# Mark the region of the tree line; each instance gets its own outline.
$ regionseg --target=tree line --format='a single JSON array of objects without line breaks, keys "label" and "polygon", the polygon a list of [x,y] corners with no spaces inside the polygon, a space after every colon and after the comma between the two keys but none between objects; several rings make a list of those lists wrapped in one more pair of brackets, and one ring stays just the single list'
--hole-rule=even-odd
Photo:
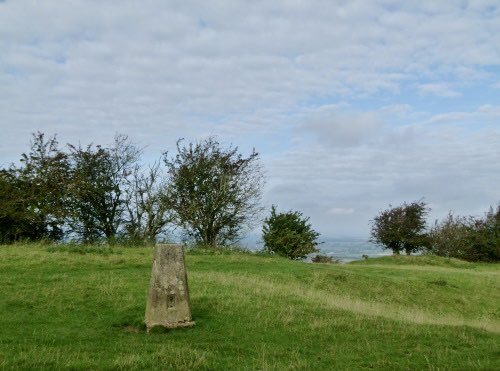
[{"label": "tree line", "polygon": [[223,147],[214,137],[195,143],[185,143],[182,139],[178,141],[175,155],[165,151],[154,164],[144,165],[141,161],[142,151],[127,136],[119,134],[115,136],[113,144],[108,146],[90,144],[86,146],[69,144],[62,149],[55,135],[51,137],[39,132],[32,135],[30,151],[22,154],[19,163],[0,170],[0,244],[27,240],[72,241],[87,243],[122,243],[145,244],[154,242],[175,228],[180,229],[186,238],[211,246],[222,245],[236,241],[245,227],[252,226],[261,210],[260,201],[264,180],[259,161],[259,154],[254,151],[247,157],[240,154],[237,147]]},{"label": "tree line", "polygon": [[[142,164],[142,151],[125,135],[117,134],[112,144],[107,146],[90,144],[85,146],[69,144],[61,148],[56,136],[47,137],[42,133],[33,133],[29,152],[22,154],[19,163],[0,169],[0,243],[12,243],[20,241],[73,241],[87,243],[153,244],[173,230],[180,230],[185,240],[209,247],[230,245],[238,241],[244,231],[257,225],[263,210],[261,199],[265,179],[258,153],[254,150],[245,157],[234,146],[225,147],[213,136],[192,144],[178,139],[173,155],[167,151],[153,164]],[[372,220],[371,241],[391,250],[396,254],[422,252],[474,261],[500,261],[500,205],[489,210],[483,218],[455,216],[450,213],[446,219],[428,227],[426,220],[429,209],[423,200],[383,210]],[[278,212],[273,204],[270,216],[264,219],[262,228],[263,250],[299,260],[312,252],[317,252],[319,234],[312,228],[309,219],[297,211]]]},{"label": "tree line", "polygon": [[407,204],[407,203],[381,211],[371,222],[371,241],[393,251],[393,253],[398,255],[402,252],[409,254],[419,252],[440,256],[457,258],[470,261],[487,261],[492,262],[500,260],[500,202],[496,208],[490,207],[483,217],[465,216],[456,216],[450,212],[446,218],[440,221],[436,221],[432,227],[427,226],[426,218],[430,210],[424,201],[420,200]]},{"label": "tree line", "polygon": [[[178,140],[174,153],[165,152],[154,164],[144,165],[141,161],[142,151],[126,135],[116,134],[113,144],[108,146],[90,144],[86,146],[69,144],[62,149],[55,135],[51,137],[39,132],[32,135],[30,151],[22,154],[18,165],[12,164],[7,168],[0,169],[0,243],[14,243],[20,241],[73,241],[89,244],[95,243],[144,245],[153,244],[177,228],[186,240],[205,247],[225,246],[237,242],[244,231],[259,222],[263,209],[260,202],[265,179],[258,153],[254,150],[246,157],[239,153],[237,147],[225,147],[213,136],[195,143],[187,143],[182,139]],[[263,225],[264,250],[294,259],[304,258],[308,254],[317,251],[319,233],[315,232],[308,220],[298,211],[277,212],[273,205],[270,217],[265,219]]]}]

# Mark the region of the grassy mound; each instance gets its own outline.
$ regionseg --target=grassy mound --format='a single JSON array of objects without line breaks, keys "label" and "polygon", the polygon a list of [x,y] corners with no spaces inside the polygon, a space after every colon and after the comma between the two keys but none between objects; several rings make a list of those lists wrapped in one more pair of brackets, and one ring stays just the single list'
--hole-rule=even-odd
[{"label": "grassy mound", "polygon": [[150,275],[152,249],[114,249],[109,254],[98,250],[73,251],[51,247],[1,246],[0,251],[0,329],[0,368],[169,369],[399,369],[499,369],[500,312],[500,270],[498,265],[460,263],[425,257],[390,257],[343,265],[307,264],[279,258],[244,254],[186,254],[195,328],[147,333],[142,323]]}]

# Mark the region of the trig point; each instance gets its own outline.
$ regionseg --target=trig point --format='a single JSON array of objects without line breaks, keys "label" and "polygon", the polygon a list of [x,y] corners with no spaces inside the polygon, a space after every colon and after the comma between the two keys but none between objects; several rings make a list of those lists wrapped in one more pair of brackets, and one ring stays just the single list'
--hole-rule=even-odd
[{"label": "trig point", "polygon": [[151,278],[146,307],[145,322],[148,331],[155,326],[161,326],[167,328],[188,327],[196,324],[192,320],[191,309],[183,249],[181,245],[165,244],[160,244],[155,247]]}]

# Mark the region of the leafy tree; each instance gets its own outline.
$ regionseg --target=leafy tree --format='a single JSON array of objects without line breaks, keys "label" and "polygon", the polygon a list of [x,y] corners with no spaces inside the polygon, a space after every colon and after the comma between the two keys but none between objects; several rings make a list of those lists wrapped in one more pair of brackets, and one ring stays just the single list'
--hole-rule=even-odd
[{"label": "leafy tree", "polygon": [[224,245],[237,240],[244,228],[253,224],[261,210],[259,203],[261,196],[263,184],[263,176],[260,166],[258,153],[254,150],[247,158],[238,153],[238,147],[223,148],[215,138],[211,137],[200,142],[182,145],[182,140],[177,141],[177,154],[170,158],[166,152],[163,159],[169,175],[169,184],[167,196],[168,206],[172,210],[175,221],[195,242],[211,246]]},{"label": "leafy tree", "polygon": [[317,240],[320,234],[313,230],[308,217],[304,218],[300,212],[292,211],[277,213],[274,204],[271,209],[271,215],[264,220],[262,231],[265,250],[293,259],[302,259],[308,254],[320,251],[315,247],[319,244]]},{"label": "leafy tree", "polygon": [[95,242],[103,237],[110,243],[114,242],[120,229],[125,220],[126,198],[126,189],[130,182],[134,167],[139,159],[140,151],[129,140],[127,136],[117,134],[113,146],[107,148],[100,146],[89,145],[85,148],[70,145],[72,165],[71,184],[69,192],[69,202],[70,218],[69,223],[73,231],[85,242]]},{"label": "leafy tree", "polygon": [[67,155],[58,149],[58,143],[55,135],[47,139],[43,133],[32,134],[30,153],[23,153],[20,162],[20,166],[11,165],[9,169],[2,170],[0,191],[2,204],[0,213],[2,222],[2,239],[8,243],[22,238],[34,240],[43,239],[58,240],[62,238],[65,218],[64,202],[65,198],[69,167]]},{"label": "leafy tree", "polygon": [[429,239],[426,230],[426,217],[429,211],[424,201],[419,201],[408,204],[404,203],[400,206],[391,208],[382,212],[372,220],[371,237],[371,241],[392,250],[394,254],[399,255],[401,251],[405,251],[407,255],[416,252],[429,245]]},{"label": "leafy tree", "polygon": [[43,133],[32,133],[30,152],[22,154],[19,166],[12,165],[7,169],[1,170],[0,179],[0,239],[4,242],[12,242],[22,239],[38,240],[43,239],[58,240],[62,238],[65,219],[65,210],[64,205],[69,167],[67,155],[58,149],[58,143],[55,135],[47,139]]},{"label": "leafy tree", "polygon": [[65,203],[68,180],[69,168],[68,155],[58,148],[58,142],[55,135],[46,139],[43,133],[32,134],[31,149],[28,154],[22,154],[21,162],[23,166],[18,171],[19,185],[23,192],[23,197],[27,203],[28,211],[32,216],[36,229],[37,238],[44,238],[54,240],[60,240],[63,236],[63,227],[66,215]]},{"label": "leafy tree", "polygon": [[19,240],[25,238],[31,239],[35,236],[31,232],[36,231],[36,227],[33,222],[33,218],[29,215],[27,206],[24,200],[22,191],[19,185],[19,181],[13,168],[0,170],[0,243],[11,243]]}]

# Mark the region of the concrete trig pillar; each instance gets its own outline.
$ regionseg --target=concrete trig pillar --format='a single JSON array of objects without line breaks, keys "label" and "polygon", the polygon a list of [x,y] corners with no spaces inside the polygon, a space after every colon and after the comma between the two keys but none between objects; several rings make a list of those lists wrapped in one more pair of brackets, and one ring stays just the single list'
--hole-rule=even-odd
[{"label": "concrete trig pillar", "polygon": [[145,321],[148,331],[155,326],[161,326],[166,328],[187,327],[195,325],[192,318],[184,256],[184,252],[181,245],[163,244],[155,246],[151,278],[146,307]]}]

